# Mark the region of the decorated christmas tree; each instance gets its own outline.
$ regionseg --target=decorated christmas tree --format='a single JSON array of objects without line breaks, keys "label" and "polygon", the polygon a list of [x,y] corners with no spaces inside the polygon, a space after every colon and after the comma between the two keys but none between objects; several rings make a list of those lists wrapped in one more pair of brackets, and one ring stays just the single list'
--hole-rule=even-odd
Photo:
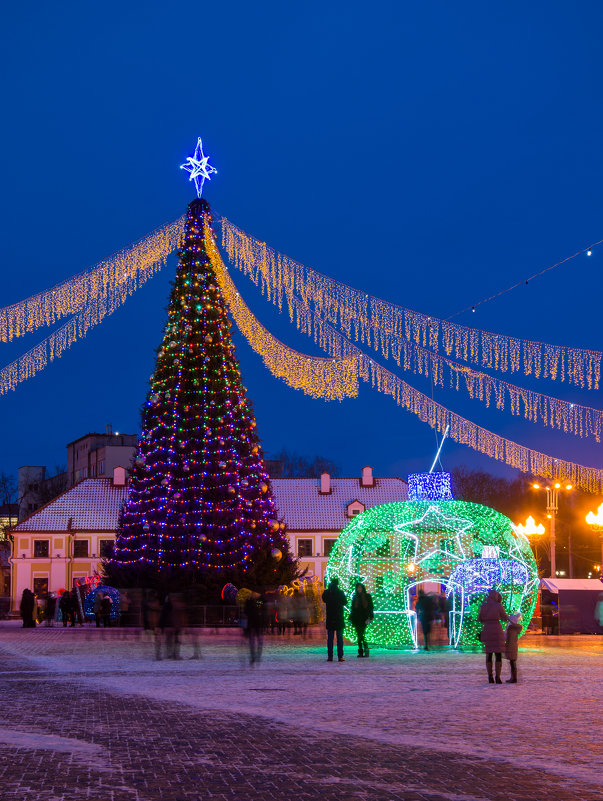
[{"label": "decorated christmas tree", "polygon": [[296,565],[290,554],[283,523],[278,520],[270,482],[264,466],[253,410],[245,392],[234,351],[226,305],[206,250],[206,237],[213,237],[210,206],[200,197],[189,204],[177,273],[169,301],[168,320],[142,415],[142,432],[137,456],[132,467],[128,497],[124,507],[113,559],[106,566],[108,578],[118,584],[145,584],[166,589],[197,584],[215,589],[228,582],[254,589],[288,583],[296,574]]}]

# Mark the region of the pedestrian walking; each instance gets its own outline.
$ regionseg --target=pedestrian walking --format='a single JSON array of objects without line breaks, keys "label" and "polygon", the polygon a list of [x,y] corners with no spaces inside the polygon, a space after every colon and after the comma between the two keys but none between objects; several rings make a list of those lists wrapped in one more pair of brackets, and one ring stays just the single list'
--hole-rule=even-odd
[{"label": "pedestrian walking", "polygon": [[[509,618],[503,607],[501,594],[496,589],[491,589],[481,606],[478,615],[478,621],[483,624],[481,635],[481,640],[484,646],[486,654],[486,664],[489,683],[501,684],[502,653],[505,649],[505,633],[502,628],[501,621],[509,621]],[[494,653],[496,658],[495,679],[493,675],[492,657]]]},{"label": "pedestrian walking", "polygon": [[522,614],[514,614],[509,617],[509,623],[506,630],[505,651],[505,657],[510,661],[511,676],[506,683],[517,683],[517,668],[518,646],[518,639],[522,629],[521,620],[522,622]]},{"label": "pedestrian walking", "polygon": [[102,607],[103,595],[102,591],[98,590],[97,591],[94,598],[94,614],[96,623],[96,627],[100,627],[101,623],[102,616],[101,607]]},{"label": "pedestrian walking", "polygon": [[339,578],[333,578],[330,582],[327,589],[322,593],[322,599],[326,606],[326,619],[327,641],[328,661],[333,661],[333,647],[335,634],[337,641],[337,653],[339,662],[344,662],[343,640],[344,618],[344,609],[346,602],[346,596],[339,587]]},{"label": "pedestrian walking", "polygon": [[415,608],[421,627],[423,633],[424,649],[429,651],[429,643],[432,624],[435,613],[435,606],[432,597],[424,592],[423,590],[419,590],[418,597]]},{"label": "pedestrian walking", "polygon": [[70,592],[67,590],[65,590],[60,597],[59,604],[59,608],[61,615],[63,627],[67,626],[71,619],[71,601]]},{"label": "pedestrian walking", "polygon": [[365,585],[357,582],[351,605],[350,621],[354,627],[357,636],[358,652],[358,658],[365,658],[369,657],[369,650],[365,635],[367,625],[373,620],[374,614],[374,610],[372,596],[366,592]]},{"label": "pedestrian walking", "polygon": [[244,610],[246,617],[246,626],[245,633],[248,639],[249,644],[250,662],[251,665],[261,660],[263,641],[264,611],[264,599],[259,593],[254,593],[245,601]]}]

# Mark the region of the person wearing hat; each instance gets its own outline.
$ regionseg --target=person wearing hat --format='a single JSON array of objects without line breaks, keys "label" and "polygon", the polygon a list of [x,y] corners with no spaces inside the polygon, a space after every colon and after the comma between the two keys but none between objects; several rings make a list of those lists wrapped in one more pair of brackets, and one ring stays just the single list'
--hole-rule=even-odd
[{"label": "person wearing hat", "polygon": [[333,661],[333,647],[335,634],[337,638],[337,653],[339,662],[344,662],[343,641],[344,617],[344,609],[346,602],[346,597],[343,591],[339,587],[339,582],[338,578],[333,578],[330,582],[327,589],[322,593],[322,599],[326,606],[327,649],[328,653],[327,661]]}]

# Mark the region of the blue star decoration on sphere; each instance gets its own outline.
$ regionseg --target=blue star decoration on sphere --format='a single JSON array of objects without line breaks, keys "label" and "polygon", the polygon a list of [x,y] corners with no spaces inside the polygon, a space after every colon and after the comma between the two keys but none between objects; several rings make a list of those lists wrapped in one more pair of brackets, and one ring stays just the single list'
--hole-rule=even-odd
[{"label": "blue star decoration on sphere", "polygon": [[189,179],[195,182],[197,197],[201,199],[203,186],[206,179],[211,180],[210,175],[217,174],[217,170],[212,166],[208,164],[209,157],[204,155],[202,141],[201,137],[198,137],[197,144],[193,156],[188,157],[185,164],[180,165],[180,168],[185,170],[190,173]]}]

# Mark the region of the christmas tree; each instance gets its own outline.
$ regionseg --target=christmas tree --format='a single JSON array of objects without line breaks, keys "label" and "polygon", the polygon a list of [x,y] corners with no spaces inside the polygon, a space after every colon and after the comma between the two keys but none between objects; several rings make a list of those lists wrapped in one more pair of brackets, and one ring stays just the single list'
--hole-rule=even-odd
[{"label": "christmas tree", "polygon": [[227,582],[255,588],[288,583],[296,574],[295,563],[290,554],[283,524],[278,521],[271,485],[264,465],[254,414],[244,389],[231,338],[226,305],[206,250],[205,237],[213,237],[210,206],[203,198],[189,203],[176,278],[170,297],[168,320],[147,399],[142,411],[142,433],[137,456],[132,467],[128,497],[123,512],[113,560],[105,566],[108,578],[117,584],[143,584],[174,588],[195,583],[216,588]]}]

